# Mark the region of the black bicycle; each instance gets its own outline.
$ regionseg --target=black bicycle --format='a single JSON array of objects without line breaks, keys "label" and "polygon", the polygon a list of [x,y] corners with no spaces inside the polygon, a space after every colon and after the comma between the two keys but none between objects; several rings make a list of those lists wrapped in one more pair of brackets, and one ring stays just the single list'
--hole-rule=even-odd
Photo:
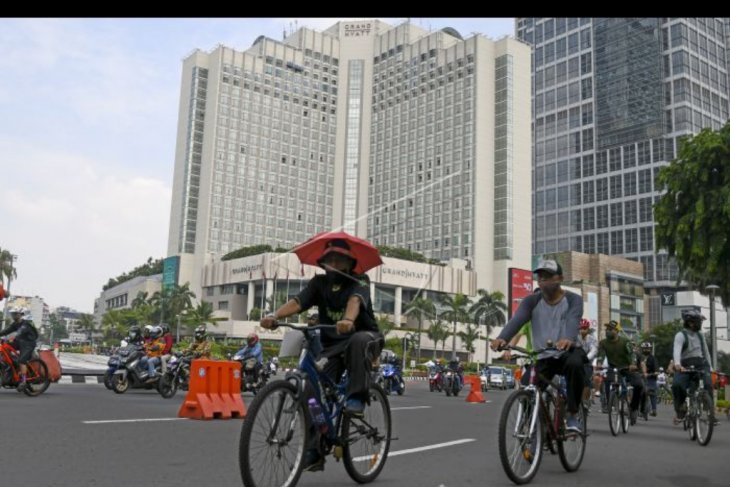
[{"label": "black bicycle", "polygon": [[696,441],[702,446],[706,446],[710,441],[712,436],[715,418],[712,398],[707,390],[704,389],[704,371],[691,366],[687,368],[686,373],[690,376],[690,381],[685,402],[687,410],[683,423],[684,430],[688,431],[690,440]]},{"label": "black bicycle", "polygon": [[608,418],[610,430],[613,436],[617,436],[619,432],[628,433],[631,413],[630,406],[631,395],[633,391],[633,387],[627,384],[624,374],[629,371],[629,368],[613,369],[613,379],[610,383],[608,397]]},{"label": "black bicycle", "polygon": [[[582,426],[582,432],[578,433],[567,429],[565,420],[567,400],[564,382],[557,375],[549,382],[538,380],[535,365],[530,370],[529,385],[512,393],[507,399],[501,411],[498,437],[500,459],[506,474],[516,484],[529,483],[536,474],[540,464],[544,447],[559,457],[562,465],[567,472],[574,472],[579,468],[585,453],[587,434],[587,414],[582,404],[579,405],[579,420]],[[504,348],[523,353],[528,365],[534,365],[539,354],[552,348],[531,351],[514,346]]]},{"label": "black bicycle", "polygon": [[287,373],[284,380],[271,382],[258,393],[249,407],[241,432],[239,454],[239,464],[243,482],[246,487],[294,487],[303,471],[303,462],[310,423],[314,421],[305,391],[305,382],[315,389],[316,409],[321,410],[324,416],[317,425],[321,433],[321,447],[325,455],[332,453],[337,461],[342,459],[347,473],[358,483],[372,482],[382,471],[389,452],[392,426],[389,402],[383,389],[375,383],[371,384],[367,403],[363,415],[349,415],[344,409],[348,379],[346,370],[338,384],[319,372],[310,349],[311,342],[315,337],[313,331],[336,327],[333,325],[301,326],[282,323],[278,324],[304,333],[298,369]]}]

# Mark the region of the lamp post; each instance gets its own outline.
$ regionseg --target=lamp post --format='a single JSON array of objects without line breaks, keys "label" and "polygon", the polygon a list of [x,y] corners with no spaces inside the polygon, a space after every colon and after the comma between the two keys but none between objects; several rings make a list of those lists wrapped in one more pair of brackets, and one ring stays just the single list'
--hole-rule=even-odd
[{"label": "lamp post", "polygon": [[715,307],[714,303],[715,299],[715,293],[721,288],[717,285],[714,284],[706,286],[705,290],[710,293],[710,319],[711,351],[711,365],[714,371],[717,366],[717,346],[716,335],[715,312]]},{"label": "lamp post", "polygon": [[406,359],[407,351],[409,343],[413,340],[413,335],[410,333],[406,333],[403,338],[403,360],[402,358],[403,364],[402,371],[406,371]]}]

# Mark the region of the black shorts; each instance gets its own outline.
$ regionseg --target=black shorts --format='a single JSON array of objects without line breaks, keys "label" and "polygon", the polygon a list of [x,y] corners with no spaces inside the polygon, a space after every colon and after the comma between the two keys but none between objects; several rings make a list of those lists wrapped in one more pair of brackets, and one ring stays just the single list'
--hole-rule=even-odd
[{"label": "black shorts", "polygon": [[36,342],[28,342],[24,341],[20,342],[17,339],[15,342],[15,346],[19,352],[19,363],[26,364],[32,357],[33,352],[36,346]]}]

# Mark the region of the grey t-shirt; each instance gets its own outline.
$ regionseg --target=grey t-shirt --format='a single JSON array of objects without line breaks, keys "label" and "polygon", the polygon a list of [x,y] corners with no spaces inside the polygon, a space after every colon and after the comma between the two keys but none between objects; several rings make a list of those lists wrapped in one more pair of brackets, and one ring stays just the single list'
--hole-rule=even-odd
[{"label": "grey t-shirt", "polygon": [[[522,325],[528,321],[532,320],[532,332],[533,346],[535,350],[545,348],[549,339],[555,345],[560,339],[567,338],[575,341],[578,335],[579,323],[583,313],[583,302],[581,296],[566,290],[563,298],[554,305],[548,304],[539,293],[532,294],[523,300],[514,315],[505,326],[498,338],[508,341],[517,334]],[[537,358],[541,359],[560,356],[563,352],[553,351],[547,351],[540,354]]]},{"label": "grey t-shirt", "polygon": [[685,329],[686,334],[689,342],[684,350],[685,334],[680,331],[675,336],[673,351],[673,357],[675,364],[686,366],[682,363],[685,359],[696,358],[704,358],[708,361],[710,356],[706,341],[700,338],[699,333],[689,329]]}]

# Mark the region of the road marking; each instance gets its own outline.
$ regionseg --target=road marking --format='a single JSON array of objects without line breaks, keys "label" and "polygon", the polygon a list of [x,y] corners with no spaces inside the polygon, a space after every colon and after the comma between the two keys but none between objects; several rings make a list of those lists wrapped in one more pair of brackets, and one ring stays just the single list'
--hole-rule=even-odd
[{"label": "road marking", "polygon": [[431,406],[413,406],[409,407],[400,407],[390,408],[391,411],[404,410],[423,409],[431,408]]},{"label": "road marking", "polygon": [[[416,453],[424,451],[452,446],[476,441],[476,439],[470,439],[466,439],[456,440],[448,442],[441,443],[403,450],[393,451],[388,452],[388,457]],[[361,461],[370,460],[372,456],[361,456],[354,458],[354,461]]]},{"label": "road marking", "polygon": [[87,424],[98,424],[121,423],[125,423],[148,422],[169,421],[173,421],[182,420],[188,418],[180,418],[176,417],[174,418],[156,418],[134,419],[106,420],[90,421],[82,421],[82,423]]}]

